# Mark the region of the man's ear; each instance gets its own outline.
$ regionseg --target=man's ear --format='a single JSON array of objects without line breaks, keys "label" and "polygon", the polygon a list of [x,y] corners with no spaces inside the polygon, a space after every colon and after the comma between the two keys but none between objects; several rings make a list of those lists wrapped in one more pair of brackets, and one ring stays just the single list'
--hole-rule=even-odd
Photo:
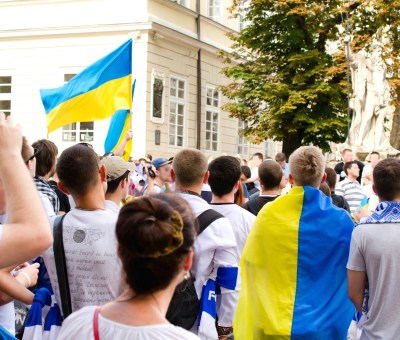
[{"label": "man's ear", "polygon": [[172,182],[175,182],[176,178],[176,176],[174,172],[173,168],[171,168],[171,172],[170,173]]},{"label": "man's ear", "polygon": [[294,180],[292,175],[290,173],[289,175],[289,182],[291,185],[292,187],[294,184]]},{"label": "man's ear", "polygon": [[209,173],[209,171],[207,171],[204,175],[203,179],[203,183],[206,184],[208,183]]},{"label": "man's ear", "polygon": [[100,178],[102,182],[107,182],[107,170],[104,164],[102,164],[101,166],[100,164],[99,170]]},{"label": "man's ear", "polygon": [[375,184],[372,184],[372,189],[375,194],[378,195],[376,191],[376,189]]},{"label": "man's ear", "polygon": [[59,189],[63,192],[68,195],[70,195],[70,193],[61,182],[57,182],[59,183],[57,185]]},{"label": "man's ear", "polygon": [[321,182],[322,183],[326,182],[327,176],[326,172],[325,171],[322,177]]}]

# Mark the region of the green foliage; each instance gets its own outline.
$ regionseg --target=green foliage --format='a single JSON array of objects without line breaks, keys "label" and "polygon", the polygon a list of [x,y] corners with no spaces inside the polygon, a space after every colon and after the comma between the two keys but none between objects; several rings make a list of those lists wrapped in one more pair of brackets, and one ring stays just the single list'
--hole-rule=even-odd
[{"label": "green foliage", "polygon": [[[348,125],[346,85],[346,67],[343,39],[345,34],[344,27],[354,36],[352,49],[356,51],[369,44],[373,36],[378,34],[384,25],[396,23],[395,29],[391,28],[390,34],[394,37],[391,52],[400,44],[398,36],[400,0],[379,0],[345,2],[341,0],[235,0],[231,8],[233,16],[242,15],[249,25],[237,35],[230,35],[233,42],[232,53],[220,52],[226,66],[222,72],[233,81],[230,85],[220,87],[223,94],[232,101],[223,108],[234,116],[250,123],[243,133],[253,142],[260,142],[268,137],[283,142],[283,151],[289,154],[301,144],[313,144],[329,151],[329,142],[343,142],[346,138]],[[329,46],[338,45],[335,52],[329,51]],[[388,8],[397,7],[395,12]]]}]

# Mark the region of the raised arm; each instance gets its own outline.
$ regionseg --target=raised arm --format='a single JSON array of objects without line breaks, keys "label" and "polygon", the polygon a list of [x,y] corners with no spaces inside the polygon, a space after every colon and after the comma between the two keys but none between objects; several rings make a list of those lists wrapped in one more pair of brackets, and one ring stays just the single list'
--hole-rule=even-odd
[{"label": "raised arm", "polygon": [[0,241],[0,269],[12,265],[17,265],[38,256],[52,244],[52,235],[50,227],[31,176],[28,171],[21,156],[22,138],[20,126],[15,126],[11,116],[5,118],[4,114],[0,112],[0,180],[5,194],[5,198],[7,209],[8,223],[2,226],[3,231]]}]

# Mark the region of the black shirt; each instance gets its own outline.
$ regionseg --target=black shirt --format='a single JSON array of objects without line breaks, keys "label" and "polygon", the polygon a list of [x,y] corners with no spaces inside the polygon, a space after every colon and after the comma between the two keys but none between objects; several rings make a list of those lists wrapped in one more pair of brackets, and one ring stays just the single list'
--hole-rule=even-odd
[{"label": "black shirt", "polygon": [[241,207],[250,212],[256,216],[257,216],[262,207],[269,202],[271,202],[275,200],[279,195],[274,196],[270,195],[272,196],[260,196],[250,200],[241,206]]}]

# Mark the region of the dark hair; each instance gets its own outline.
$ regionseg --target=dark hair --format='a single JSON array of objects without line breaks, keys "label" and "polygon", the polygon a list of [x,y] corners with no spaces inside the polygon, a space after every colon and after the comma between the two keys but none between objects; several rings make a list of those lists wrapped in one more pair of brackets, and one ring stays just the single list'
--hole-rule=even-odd
[{"label": "dark hair", "polygon": [[94,187],[98,180],[99,168],[99,156],[89,147],[81,144],[77,144],[68,148],[62,152],[58,160],[56,169],[60,182],[73,194],[84,195],[93,187]]},{"label": "dark hair", "polygon": [[287,159],[285,154],[282,152],[278,153],[277,153],[275,157],[275,161],[279,162],[286,161],[286,159]]},{"label": "dark hair", "polygon": [[[124,205],[120,211],[116,226],[116,233],[118,244],[118,252],[124,269],[126,282],[136,294],[149,294],[157,291],[166,288],[182,268],[182,263],[192,248],[198,228],[197,220],[187,202],[175,194],[166,194],[162,193],[149,196],[141,197]],[[159,253],[172,245],[173,250],[177,237],[171,219],[177,211],[181,217],[183,222],[182,234],[183,238],[183,243],[171,252],[164,255]]]},{"label": "dark hair", "polygon": [[107,182],[107,189],[106,194],[111,194],[115,192],[120,184],[121,181],[124,180],[128,179],[130,171],[128,169],[123,175],[114,180]]},{"label": "dark hair", "polygon": [[21,155],[25,163],[26,163],[28,159],[32,156],[31,145],[30,147],[29,142],[25,136],[22,137],[22,142]]},{"label": "dark hair", "polygon": [[379,162],[375,167],[373,171],[373,180],[376,192],[380,200],[388,201],[392,201],[396,198],[400,198],[400,159],[387,158]]},{"label": "dark hair", "polygon": [[50,171],[55,170],[56,158],[58,154],[58,149],[56,145],[51,141],[46,139],[42,139],[33,143],[32,146],[34,149],[38,150],[36,157],[36,176],[46,176]]},{"label": "dark hair", "polygon": [[259,167],[258,172],[261,184],[266,189],[273,189],[279,187],[281,181],[283,176],[283,172],[281,167],[280,166],[276,161],[271,160],[267,160],[263,162],[262,162]]},{"label": "dark hair", "polygon": [[250,167],[246,165],[242,165],[241,167],[241,171],[247,179],[251,178],[251,171]]},{"label": "dark hair", "polygon": [[209,175],[208,182],[211,188],[212,193],[219,197],[221,197],[231,192],[234,186],[240,178],[241,174],[241,167],[239,161],[235,157],[229,156],[221,156],[213,160],[209,165]]},{"label": "dark hair", "polygon": [[328,167],[324,169],[327,176],[326,179],[326,183],[328,184],[329,188],[334,190],[337,180],[337,175],[334,169]]},{"label": "dark hair", "polygon": [[252,158],[256,156],[257,157],[262,161],[263,161],[264,157],[262,153],[256,152],[258,153],[254,153],[252,156]]},{"label": "dark hair", "polygon": [[240,185],[239,184],[238,189],[234,195],[234,203],[240,206],[241,206],[245,203],[245,199],[243,186],[241,182]]},{"label": "dark hair", "polygon": [[372,151],[369,156],[370,158],[371,156],[372,155],[377,155],[380,159],[380,153],[376,151]]},{"label": "dark hair", "polygon": [[357,162],[355,161],[349,161],[351,162],[346,162],[343,166],[343,171],[344,171],[346,175],[348,175],[348,171],[352,166],[353,164],[357,164]]},{"label": "dark hair", "polygon": [[341,154],[343,155],[347,152],[354,152],[350,149],[348,148],[344,148],[346,149],[343,149]]},{"label": "dark hair", "polygon": [[327,196],[330,197],[331,195],[331,191],[329,185],[325,182],[324,182],[320,184],[319,189],[322,192]]}]

